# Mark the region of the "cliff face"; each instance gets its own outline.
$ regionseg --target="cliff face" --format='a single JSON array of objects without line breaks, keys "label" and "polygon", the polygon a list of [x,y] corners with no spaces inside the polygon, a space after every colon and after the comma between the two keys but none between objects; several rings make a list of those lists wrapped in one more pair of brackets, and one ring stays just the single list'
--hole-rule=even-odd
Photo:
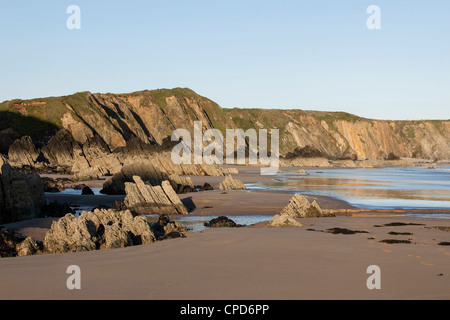
[{"label": "cliff face", "polygon": [[45,145],[60,129],[64,128],[71,133],[76,143],[83,145],[101,137],[104,147],[112,151],[125,146],[131,137],[136,137],[148,144],[162,144],[164,139],[172,134],[174,129],[183,128],[192,131],[194,121],[202,121],[203,129],[216,128],[225,133],[225,129],[276,129],[280,129],[280,154],[284,155],[298,147],[312,146],[331,159],[352,156],[369,159],[383,159],[391,152],[400,157],[406,157],[450,159],[450,121],[385,121],[365,119],[347,113],[294,110],[242,109],[223,109],[212,101],[188,89],[177,88],[169,90],[142,91],[128,94],[92,94],[88,92],[77,93],[73,95],[24,101],[20,100],[7,101],[0,104],[0,140],[9,146],[15,138],[28,134],[39,148]]}]

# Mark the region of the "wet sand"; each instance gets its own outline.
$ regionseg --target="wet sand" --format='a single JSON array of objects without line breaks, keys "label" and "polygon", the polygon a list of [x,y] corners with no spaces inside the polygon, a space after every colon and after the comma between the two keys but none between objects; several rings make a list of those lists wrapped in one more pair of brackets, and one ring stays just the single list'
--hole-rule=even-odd
[{"label": "wet sand", "polygon": [[[433,225],[450,227],[450,221],[442,219],[422,219],[404,216],[400,217],[349,217],[298,219],[306,226],[299,228],[264,228],[263,226],[228,229],[212,229],[188,234],[187,238],[162,241],[154,244],[110,250],[0,259],[0,299],[273,299],[278,300],[317,299],[450,299],[450,247],[437,245],[443,241],[450,241],[449,232],[432,229]],[[78,265],[81,269],[81,290],[67,290],[66,285],[67,275],[66,270],[69,265]],[[378,265],[381,270],[381,290],[369,290],[365,284],[369,276],[366,272],[370,265]],[[335,227],[369,232],[346,235],[320,232]],[[410,244],[383,244],[380,239],[410,239]],[[393,227],[375,227],[392,222],[424,224]],[[407,236],[389,235],[391,231],[413,233]]]}]

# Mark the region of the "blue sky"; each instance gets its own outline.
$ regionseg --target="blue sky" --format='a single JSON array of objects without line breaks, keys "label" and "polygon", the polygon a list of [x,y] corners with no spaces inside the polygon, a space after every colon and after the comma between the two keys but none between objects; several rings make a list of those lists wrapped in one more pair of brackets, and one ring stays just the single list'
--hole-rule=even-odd
[{"label": "blue sky", "polygon": [[[147,89],[187,87],[225,107],[262,108],[298,108],[308,110],[343,111],[374,119],[450,119],[450,0],[417,1],[413,0],[366,1],[362,0],[271,1],[259,0],[131,0],[127,1],[101,0],[72,0],[8,1],[0,0],[0,101],[72,94],[81,91],[123,93]],[[367,7],[373,4],[381,7],[381,30],[370,30],[366,27]],[[81,8],[81,30],[70,30],[66,27],[67,7],[74,4]]]}]

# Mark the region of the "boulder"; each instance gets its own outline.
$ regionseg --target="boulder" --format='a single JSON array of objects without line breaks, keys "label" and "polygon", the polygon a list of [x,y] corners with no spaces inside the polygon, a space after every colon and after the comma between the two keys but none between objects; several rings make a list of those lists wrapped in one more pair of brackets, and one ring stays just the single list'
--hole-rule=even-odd
[{"label": "boulder", "polygon": [[239,179],[234,179],[231,175],[227,175],[223,181],[221,182],[219,186],[220,190],[246,190],[246,188],[242,181],[238,180]]},{"label": "boulder", "polygon": [[179,224],[175,221],[171,221],[168,215],[162,213],[159,217],[157,222],[153,222],[151,225],[153,231],[158,240],[163,240],[181,237],[185,237],[184,233],[188,229],[183,225]]},{"label": "boulder", "polygon": [[107,210],[97,210],[90,212],[83,212],[78,219],[72,214],[68,214],[52,224],[51,229],[46,233],[43,246],[46,253],[56,253],[86,251],[101,249],[108,249],[153,243],[156,239],[150,225],[145,217],[139,216],[135,216],[128,210],[123,211]]},{"label": "boulder", "polygon": [[322,210],[315,200],[311,204],[304,196],[300,194],[295,194],[290,200],[287,206],[283,208],[280,214],[289,216],[295,218],[320,217],[326,217],[333,216],[335,215],[327,210]]},{"label": "boulder", "polygon": [[90,187],[86,186],[82,189],[82,193],[80,194],[85,195],[94,195],[94,193]]},{"label": "boulder", "polygon": [[0,222],[10,222],[35,218],[39,217],[40,214],[45,203],[44,188],[39,175],[35,174],[25,174],[17,171],[12,168],[4,157],[5,156],[0,155]]},{"label": "boulder", "polygon": [[232,220],[227,217],[223,216],[218,216],[220,217],[212,219],[208,222],[206,222],[205,221],[204,226],[211,228],[233,227],[238,227],[241,225],[238,225]]}]

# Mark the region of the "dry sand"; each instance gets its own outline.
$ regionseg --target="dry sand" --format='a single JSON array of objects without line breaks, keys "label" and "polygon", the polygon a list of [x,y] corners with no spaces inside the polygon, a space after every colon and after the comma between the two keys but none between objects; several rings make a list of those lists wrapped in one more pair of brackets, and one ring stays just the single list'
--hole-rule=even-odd
[{"label": "dry sand", "polygon": [[[428,228],[435,226],[450,226],[450,220],[409,217],[398,217],[348,217],[299,219],[306,227],[280,229],[257,227],[250,227],[231,229],[214,229],[188,234],[188,238],[162,241],[154,244],[118,249],[87,252],[0,259],[0,299],[278,299],[282,300],[301,299],[450,299],[450,250],[448,246],[439,246],[439,242],[450,241],[449,232]],[[67,275],[66,270],[69,265],[78,265],[81,269],[81,290],[67,290],[66,285]],[[381,269],[381,290],[369,290],[365,284],[369,276],[366,272],[369,265],[378,265]],[[347,235],[319,232],[334,227],[339,227],[370,232]],[[425,226],[374,227],[392,222],[421,223]],[[384,239],[411,239],[411,244],[385,244],[378,242]],[[391,231],[413,233],[407,236],[387,235]]]}]

